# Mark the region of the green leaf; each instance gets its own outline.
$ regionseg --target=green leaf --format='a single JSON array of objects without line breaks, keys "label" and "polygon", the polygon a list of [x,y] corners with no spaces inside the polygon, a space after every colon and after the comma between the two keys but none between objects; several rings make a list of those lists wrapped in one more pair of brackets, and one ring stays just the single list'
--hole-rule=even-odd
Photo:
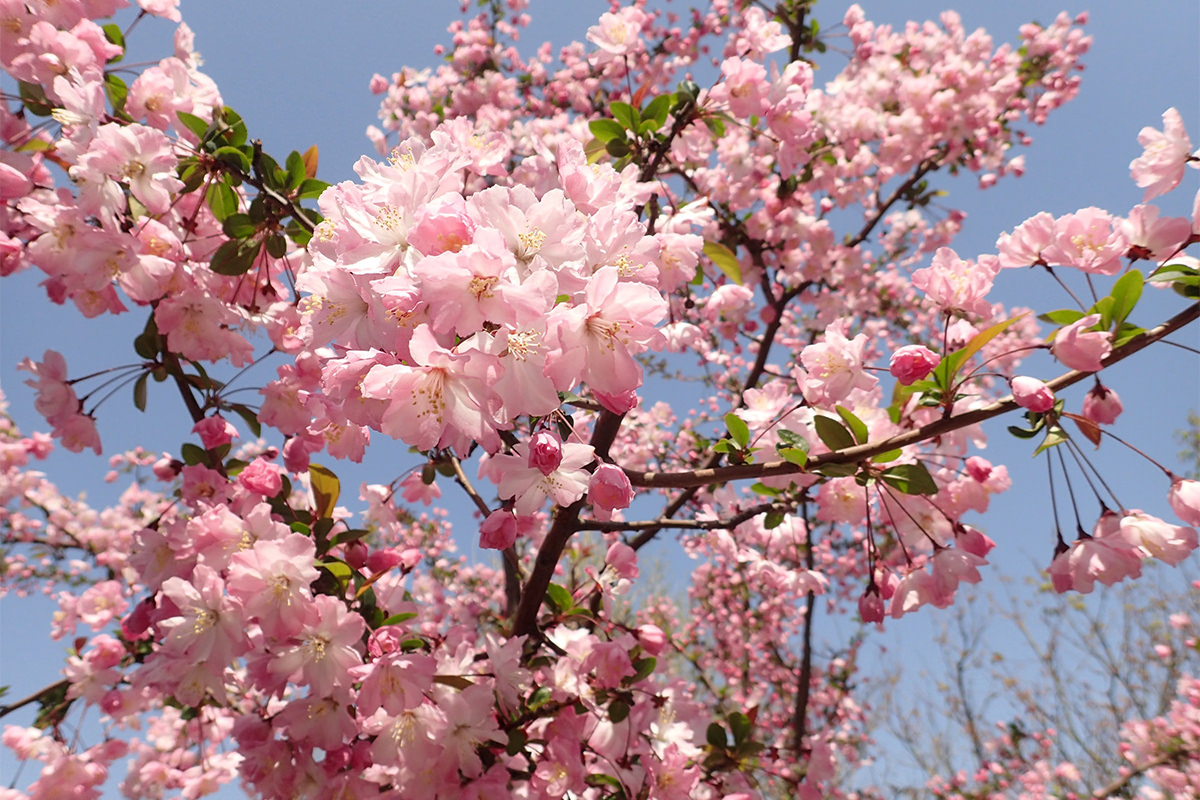
[{"label": "green leaf", "polygon": [[236,170],[243,175],[248,175],[251,171],[251,164],[249,156],[240,147],[224,146],[217,149],[213,154],[214,158],[232,169]]},{"label": "green leaf", "polygon": [[309,472],[310,482],[316,503],[317,516],[324,518],[331,518],[340,494],[340,480],[329,468],[310,462]]},{"label": "green leaf", "polygon": [[1092,312],[1100,314],[1100,320],[1097,326],[1093,326],[1097,329],[1106,330],[1112,327],[1112,313],[1114,306],[1114,298],[1110,295],[1102,298],[1093,305]]},{"label": "green leaf", "polygon": [[849,410],[838,404],[835,408],[837,412],[849,428],[853,435],[856,442],[860,444],[865,444],[868,440],[869,435],[867,427],[860,419]]},{"label": "green leaf", "polygon": [[552,698],[552,692],[550,688],[546,687],[540,687],[532,693],[527,704],[529,711],[535,711],[548,703]]},{"label": "green leaf", "polygon": [[615,723],[619,723],[625,720],[628,716],[631,710],[629,704],[619,699],[614,699],[609,704],[607,708],[610,722]]},{"label": "green leaf", "polygon": [[26,109],[31,113],[37,116],[50,116],[54,107],[47,98],[41,85],[19,81],[18,85],[20,98]]},{"label": "green leaf", "polygon": [[248,241],[236,240],[224,243],[215,251],[210,262],[210,268],[213,272],[224,275],[234,276],[244,274],[252,268],[258,256],[261,243],[256,241]]},{"label": "green leaf", "polygon": [[1059,309],[1040,314],[1037,319],[1058,325],[1066,325],[1072,323],[1085,316],[1084,312],[1076,309]]},{"label": "green leaf", "polygon": [[555,608],[562,613],[568,612],[574,607],[575,603],[570,591],[561,585],[552,583],[547,587],[547,597]]},{"label": "green leaf", "polygon": [[1145,333],[1145,329],[1124,321],[1118,328],[1114,335],[1112,347],[1118,347]]},{"label": "green leaf", "polygon": [[402,612],[390,616],[381,621],[380,627],[395,625],[405,622],[418,616],[417,612]]},{"label": "green leaf", "polygon": [[608,142],[605,147],[607,153],[618,159],[628,155],[631,151],[627,142],[622,139],[615,139]]},{"label": "green leaf", "polygon": [[231,239],[242,239],[251,237],[258,231],[258,227],[248,214],[240,213],[235,213],[228,216],[224,221],[222,227],[224,234]]},{"label": "green leaf", "polygon": [[723,244],[713,241],[707,241],[703,246],[703,252],[730,280],[737,284],[742,285],[741,268],[735,253]]},{"label": "green leaf", "polygon": [[584,152],[588,165],[598,163],[606,152],[606,142],[598,138],[593,137],[584,147]]},{"label": "green leaf", "polygon": [[255,437],[261,436],[261,424],[254,411],[244,404],[231,404],[227,407],[238,415],[246,424],[249,430],[253,433]]},{"label": "green leaf", "polygon": [[340,582],[348,581],[353,576],[353,571],[348,564],[336,559],[330,559],[328,560],[319,560],[314,563],[316,567],[327,571]]},{"label": "green leaf", "polygon": [[331,184],[315,178],[306,178],[300,184],[298,190],[298,198],[303,199],[314,199],[319,197]]},{"label": "green leaf", "polygon": [[518,728],[509,732],[505,751],[508,756],[515,756],[523,750],[527,742],[527,736],[523,730]]},{"label": "green leaf", "polygon": [[239,147],[245,143],[247,138],[247,132],[245,124],[240,115],[230,107],[227,106],[214,112],[214,121],[219,121],[218,134],[222,144],[234,147]]},{"label": "green leaf", "polygon": [[708,744],[715,748],[724,749],[728,746],[728,738],[724,727],[718,722],[714,721],[707,726],[706,733],[706,740]]},{"label": "green leaf", "polygon": [[763,519],[763,528],[766,530],[773,530],[781,526],[786,521],[786,515],[781,511],[773,510],[766,513]]},{"label": "green leaf", "polygon": [[903,451],[900,447],[896,449],[890,450],[878,454],[870,459],[874,463],[886,463],[893,461],[901,456]]},{"label": "green leaf", "polygon": [[128,93],[128,88],[124,81],[118,76],[113,73],[106,73],[104,77],[104,85],[105,93],[116,115],[121,115],[123,112]]},{"label": "green leaf", "polygon": [[235,190],[224,180],[218,180],[210,184],[206,197],[207,202],[217,220],[221,223],[228,217],[238,211],[238,200]]},{"label": "green leaf", "polygon": [[854,436],[844,425],[830,417],[818,414],[814,419],[814,424],[818,436],[832,452],[851,447],[855,444]]},{"label": "green leaf", "polygon": [[179,121],[187,130],[191,132],[203,143],[209,130],[209,123],[196,115],[186,112],[178,111],[176,115]]},{"label": "green leaf", "polygon": [[640,124],[641,119],[638,111],[629,104],[621,101],[615,101],[610,104],[610,110],[615,120],[625,129],[636,132]]},{"label": "green leaf", "polygon": [[739,745],[748,739],[752,730],[752,724],[748,716],[741,712],[734,712],[728,715],[727,720],[731,732],[732,732],[735,745]]},{"label": "green leaf", "polygon": [[622,140],[625,136],[625,130],[617,121],[610,119],[597,119],[589,122],[589,129],[592,135],[598,140],[605,143],[615,140]]},{"label": "green leaf", "polygon": [[1009,327],[1023,318],[1027,314],[1020,314],[1010,319],[995,323],[977,334],[960,350],[950,354],[943,362],[949,362],[947,367],[946,380],[942,388],[949,388],[953,385],[957,370],[989,342]]},{"label": "green leaf", "polygon": [[273,234],[266,238],[264,243],[267,254],[274,258],[282,258],[287,252],[287,241],[281,234]]},{"label": "green leaf", "polygon": [[1136,269],[1131,269],[1115,282],[1110,294],[1113,300],[1112,320],[1115,325],[1119,327],[1125,320],[1136,305],[1141,296],[1145,280],[1141,272]]},{"label": "green leaf", "polygon": [[287,174],[287,187],[290,189],[298,188],[306,178],[306,166],[303,156],[297,151],[292,151],[288,155],[285,161],[285,167]]},{"label": "green leaf", "polygon": [[[124,51],[126,47],[124,35],[119,25],[113,23],[109,23],[102,26],[105,37],[109,42],[119,47]],[[109,58],[106,63],[112,64],[120,62],[122,60],[124,53],[122,53]]]},{"label": "green leaf", "polygon": [[1033,454],[1035,457],[1044,451],[1063,442],[1067,441],[1069,437],[1065,430],[1060,426],[1056,424],[1047,428],[1045,437]]},{"label": "green leaf", "polygon": [[642,119],[646,121],[652,120],[656,123],[653,129],[656,130],[662,126],[666,122],[668,114],[675,101],[675,94],[667,94],[656,97],[652,100],[642,109],[641,114]]},{"label": "green leaf", "polygon": [[888,468],[880,476],[883,481],[894,488],[907,494],[920,495],[934,495],[939,489],[925,466],[921,462],[911,464],[903,464]]},{"label": "green leaf", "polygon": [[776,453],[784,460],[794,464],[802,468],[806,465],[808,456],[807,451],[798,447],[794,447],[776,444]]},{"label": "green leaf", "polygon": [[181,446],[180,454],[182,459],[187,466],[194,466],[200,464],[206,464],[208,460],[207,452],[199,446],[193,443],[186,443]]},{"label": "green leaf", "polygon": [[133,389],[133,398],[135,407],[140,411],[144,412],[146,408],[147,396],[147,381],[150,376],[150,372],[144,372],[136,379]]},{"label": "green leaf", "polygon": [[749,487],[752,492],[761,496],[772,497],[777,497],[783,494],[782,490],[767,485],[760,482],[757,482]]},{"label": "green leaf", "polygon": [[750,441],[750,432],[747,425],[736,413],[730,412],[725,416],[724,420],[727,428],[733,441],[737,443],[741,449],[747,448]]},{"label": "green leaf", "polygon": [[1175,285],[1186,285],[1193,286],[1200,285],[1200,271],[1183,263],[1173,263],[1161,266],[1151,274],[1148,280],[1155,283],[1171,283]]},{"label": "green leaf", "polygon": [[[623,787],[620,781],[616,778],[612,776],[598,773],[588,775],[585,779],[585,784],[592,787],[607,787],[623,792]],[[628,707],[626,704],[626,710],[620,720],[614,718],[612,706],[618,701],[614,701],[609,707],[609,717],[612,722],[619,722],[628,716]],[[613,796],[611,795],[604,795],[607,797]],[[624,796],[623,793],[617,796]]]},{"label": "green leaf", "polygon": [[626,685],[634,685],[644,680],[652,674],[656,667],[656,658],[652,656],[646,656],[633,662],[634,674],[623,679],[622,683]]}]

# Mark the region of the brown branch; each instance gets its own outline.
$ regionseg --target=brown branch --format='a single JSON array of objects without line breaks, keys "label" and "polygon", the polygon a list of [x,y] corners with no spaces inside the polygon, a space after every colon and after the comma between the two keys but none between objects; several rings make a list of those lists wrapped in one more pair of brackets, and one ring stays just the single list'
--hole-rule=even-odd
[{"label": "brown branch", "polygon": [[1154,768],[1168,764],[1185,756],[1193,759],[1197,754],[1182,752],[1175,753],[1169,752],[1161,754],[1147,763],[1135,767],[1126,775],[1115,779],[1105,786],[1097,789],[1088,795],[1094,798],[1108,798],[1128,785],[1135,778]]},{"label": "brown branch", "polygon": [[[514,636],[537,634],[537,616],[556,567],[569,539],[579,528],[579,515],[585,503],[580,499],[568,507],[558,507],[550,528],[537,554],[533,568],[522,592],[515,616],[513,632]],[[596,421],[590,442],[599,460],[609,461],[609,450],[619,431],[624,416],[604,409]]]},{"label": "brown branch", "polygon": [[[794,749],[798,756],[804,752],[804,741],[807,731],[807,710],[810,698],[812,674],[813,632],[813,619],[815,611],[815,593],[810,590],[806,595],[806,613],[804,622],[802,660],[799,674],[797,678],[797,695],[793,713],[793,721]],[[816,568],[812,538],[812,530],[808,523],[807,513],[805,513],[806,546],[805,551],[806,568],[811,572]]]},{"label": "brown branch", "polygon": [[[504,577],[506,605],[505,616],[510,618],[516,611],[521,595],[521,578],[519,561],[515,548],[511,546],[501,551]],[[461,461],[451,454],[449,460],[454,472],[454,479],[469,497],[481,515],[486,519],[492,511],[470,482],[462,468]]]},{"label": "brown branch", "polygon": [[[811,472],[825,465],[858,463],[883,452],[930,440],[940,436],[999,416],[1019,408],[1011,395],[985,406],[953,416],[940,419],[910,431],[876,442],[870,442],[811,457],[804,468],[786,461],[707,468],[675,473],[645,472],[627,469],[626,473],[634,486],[655,488],[670,487],[696,487],[735,480],[753,479]],[[1193,304],[1157,327],[1144,332],[1111,352],[1102,362],[1102,368],[1115,364],[1200,318],[1200,304]],[[1088,378],[1095,373],[1071,370],[1048,382],[1047,387],[1056,392]]]},{"label": "brown branch", "polygon": [[66,687],[69,683],[65,678],[55,683],[47,686],[31,694],[24,698],[13,703],[0,706],[0,717],[3,717],[25,706],[38,701],[45,696],[52,694]]}]

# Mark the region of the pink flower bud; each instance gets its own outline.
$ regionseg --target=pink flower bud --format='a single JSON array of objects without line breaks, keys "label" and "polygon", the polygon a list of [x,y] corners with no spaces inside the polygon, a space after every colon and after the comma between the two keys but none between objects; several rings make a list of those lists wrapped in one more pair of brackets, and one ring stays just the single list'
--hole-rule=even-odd
[{"label": "pink flower bud", "polygon": [[510,509],[498,509],[490,514],[480,527],[480,547],[487,549],[503,550],[513,545],[517,537],[518,527],[516,514]]},{"label": "pink flower bud", "polygon": [[1112,350],[1112,334],[1107,331],[1088,330],[1100,321],[1100,314],[1089,314],[1057,331],[1051,350],[1052,354],[1064,365],[1076,370],[1094,372],[1102,368],[1102,361]]},{"label": "pink flower bud", "polygon": [[588,498],[601,519],[607,519],[613,510],[627,508],[634,498],[634,491],[629,479],[620,468],[612,464],[601,464],[592,475],[588,487]]},{"label": "pink flower bud", "polygon": [[1112,424],[1123,411],[1123,406],[1116,392],[1103,386],[1098,380],[1085,396],[1082,405],[1082,415],[1096,424]]},{"label": "pink flower bud", "polygon": [[560,467],[562,460],[562,446],[561,441],[557,434],[547,431],[541,431],[533,435],[529,448],[529,466],[538,470],[544,475],[548,476]]},{"label": "pink flower bud", "polygon": [[995,546],[995,542],[980,531],[974,528],[966,526],[957,526],[956,531],[956,543],[963,551],[984,559]]},{"label": "pink flower bud", "polygon": [[361,540],[356,540],[345,545],[343,549],[343,553],[344,559],[348,565],[354,569],[359,570],[366,566],[368,560],[369,552],[367,545]]},{"label": "pink flower bud", "polygon": [[907,345],[898,349],[892,354],[889,364],[889,371],[901,384],[907,386],[928,376],[940,363],[940,356],[923,346],[919,345]]},{"label": "pink flower bud", "polygon": [[620,577],[632,580],[638,576],[637,557],[636,552],[628,545],[619,541],[613,543],[609,548],[606,554],[606,563],[614,569]]},{"label": "pink flower bud", "polygon": [[864,623],[881,623],[885,616],[885,605],[877,587],[871,584],[860,598],[858,604],[860,616]]},{"label": "pink flower bud", "polygon": [[164,453],[152,466],[152,470],[155,476],[160,480],[166,482],[172,481],[178,474],[183,465],[182,462],[175,460],[168,454]]},{"label": "pink flower bud", "polygon": [[1011,386],[1013,398],[1018,405],[1036,413],[1043,413],[1053,408],[1055,403],[1055,396],[1045,383],[1035,378],[1024,376],[1019,376],[1011,379]]},{"label": "pink flower bud", "polygon": [[1177,479],[1172,483],[1168,496],[1169,502],[1176,516],[1182,521],[1190,525],[1200,525],[1200,481],[1185,479]]},{"label": "pink flower bud", "polygon": [[658,626],[651,624],[644,624],[635,629],[639,643],[644,651],[651,656],[657,656],[664,648],[666,644],[666,635]]}]

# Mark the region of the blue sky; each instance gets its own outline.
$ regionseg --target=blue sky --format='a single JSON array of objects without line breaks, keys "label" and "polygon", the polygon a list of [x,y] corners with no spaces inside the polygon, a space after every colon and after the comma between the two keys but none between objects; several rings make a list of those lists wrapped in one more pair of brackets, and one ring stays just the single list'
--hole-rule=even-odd
[{"label": "blue sky", "polygon": [[[353,178],[352,163],[371,149],[363,130],[376,121],[377,100],[366,87],[372,73],[388,75],[403,65],[435,65],[434,43],[449,42],[444,25],[457,11],[458,3],[337,3],[291,0],[286,4],[224,0],[184,1],[182,9],[206,62],[205,69],[268,152],[278,156],[316,144],[320,148],[322,178],[331,181]],[[1026,151],[1027,174],[981,194],[970,179],[941,184],[952,191],[945,203],[968,212],[966,227],[954,246],[964,257],[993,251],[996,235],[1043,209],[1058,214],[1095,204],[1118,215],[1140,200],[1141,193],[1128,178],[1128,162],[1140,153],[1136,134],[1145,124],[1161,128],[1160,115],[1169,105],[1179,108],[1196,142],[1200,142],[1200,68],[1196,46],[1200,4],[1163,0],[1133,4],[1108,0],[1092,4],[1088,32],[1095,38],[1079,98],[1054,114]],[[74,311],[51,306],[38,289],[36,273],[30,272],[0,282],[0,380],[18,424],[27,431],[42,426],[15,362],[51,347],[65,353],[73,375],[136,360],[129,345],[144,321],[143,313],[83,324]],[[1160,346],[1104,373],[1105,382],[1120,393],[1128,409],[1116,431],[1172,466],[1177,446],[1171,438],[1188,409],[1200,407],[1200,375],[1194,355]],[[1008,464],[1015,486],[980,523],[1001,546],[985,579],[1001,572],[1023,576],[1048,562],[1052,544],[1044,466],[1029,464],[1030,448],[993,425],[988,458]],[[150,392],[151,415],[140,416],[121,395],[100,409],[106,457],[56,457],[46,470],[66,488],[100,498],[113,492],[98,479],[107,469],[107,455],[139,443],[152,450],[177,449],[186,418],[167,391]],[[6,654],[0,666],[0,684],[12,684],[12,697],[20,697],[54,679],[63,647],[44,638],[50,604],[9,598],[0,607],[0,632]],[[546,38],[558,44],[581,37],[608,4],[600,0],[534,0],[530,9],[535,24],[522,38],[527,53]],[[1166,514],[1166,482],[1155,471],[1106,443],[1098,462],[1127,505]],[[1012,40],[1019,25],[1034,18],[1048,23],[1059,7],[1039,0],[999,3],[968,2],[960,11],[968,30],[985,26],[997,41]],[[928,610],[887,627],[889,655],[920,667],[938,614]],[[1045,308],[1051,284],[1025,271],[1004,273],[998,288],[1002,301]],[[935,17],[945,3],[876,0],[861,3],[868,19],[893,23]],[[145,19],[131,35],[132,60],[155,59],[169,52],[170,25]],[[1149,291],[1133,321],[1150,325],[1178,306],[1176,297]],[[1178,192],[1161,203],[1166,213],[1187,214],[1191,206],[1191,192]],[[815,9],[826,29],[841,20],[842,5],[828,2]],[[1200,344],[1195,325],[1176,338],[1192,347]],[[835,57],[815,76],[819,84],[836,74]],[[12,761],[0,754],[0,776],[8,783]],[[1078,406],[1084,387],[1068,393],[1068,406]],[[20,647],[20,663],[10,655]]]}]

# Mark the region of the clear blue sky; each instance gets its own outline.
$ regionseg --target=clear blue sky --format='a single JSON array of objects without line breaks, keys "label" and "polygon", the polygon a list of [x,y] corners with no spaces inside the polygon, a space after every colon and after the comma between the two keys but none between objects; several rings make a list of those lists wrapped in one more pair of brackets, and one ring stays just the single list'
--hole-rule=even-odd
[{"label": "clear blue sky", "polygon": [[[182,9],[206,61],[204,69],[273,155],[318,144],[324,180],[351,179],[354,160],[371,149],[362,132],[376,120],[377,100],[366,88],[372,72],[388,75],[403,65],[435,65],[434,43],[449,41],[443,30],[458,3],[338,3],[291,0],[286,4],[229,0],[184,1]],[[1142,197],[1128,177],[1128,162],[1141,152],[1135,138],[1142,125],[1160,126],[1160,115],[1169,105],[1178,107],[1196,142],[1200,144],[1200,66],[1195,45],[1200,25],[1200,4],[1170,0],[1133,3],[1106,0],[1092,4],[1088,30],[1094,38],[1080,97],[1054,115],[1026,152],[1027,175],[980,194],[969,180],[953,183],[946,204],[968,211],[967,226],[954,246],[964,256],[993,251],[996,235],[1043,209],[1058,214],[1094,204],[1119,214]],[[34,272],[0,281],[0,380],[19,425],[27,431],[43,425],[32,409],[32,395],[13,368],[22,357],[53,348],[65,353],[73,375],[135,360],[129,345],[145,320],[137,310],[120,319],[82,324],[74,311],[51,306],[41,295]],[[1122,395],[1129,410],[1116,430],[1172,465],[1177,447],[1170,437],[1188,409],[1200,407],[1200,374],[1195,357],[1161,346],[1105,373],[1105,381]],[[1029,449],[994,426],[989,458],[1009,465],[1016,485],[1007,496],[998,498],[982,525],[1001,545],[987,578],[1002,572],[1025,574],[1048,561],[1052,543],[1043,468],[1029,470]],[[55,458],[47,471],[65,487],[101,498],[112,493],[101,481],[108,454],[140,443],[151,450],[177,449],[184,419],[175,398],[163,391],[150,393],[151,416],[142,417],[120,396],[100,410],[106,457]],[[44,637],[49,605],[6,598],[0,611],[3,648],[0,684],[12,684],[11,697],[19,697],[55,679],[63,647]],[[580,38],[609,3],[598,0],[534,0],[530,12],[536,22],[523,41],[527,53],[546,38],[557,44]],[[1020,23],[1034,19],[1048,22],[1060,8],[1043,0],[959,3],[966,28],[986,27],[997,41],[1012,40]],[[1166,514],[1164,481],[1154,472],[1107,444],[1099,461],[1127,504]],[[889,623],[886,641],[892,656],[920,664],[937,614],[925,609],[913,618]],[[946,2],[862,1],[868,19],[894,23],[936,16]],[[1051,286],[1027,273],[1008,272],[998,290],[1006,302],[1041,306]],[[169,24],[145,19],[130,37],[134,61],[168,54]],[[1133,321],[1152,324],[1164,298],[1149,290]],[[825,29],[840,21],[843,5],[824,1],[815,10]],[[1166,213],[1188,213],[1191,195],[1164,205]],[[0,753],[0,778],[9,781],[13,762]],[[816,81],[831,79],[836,69],[831,59]],[[1200,345],[1194,325],[1180,340]],[[1076,389],[1067,402],[1077,404],[1083,389]]]}]

